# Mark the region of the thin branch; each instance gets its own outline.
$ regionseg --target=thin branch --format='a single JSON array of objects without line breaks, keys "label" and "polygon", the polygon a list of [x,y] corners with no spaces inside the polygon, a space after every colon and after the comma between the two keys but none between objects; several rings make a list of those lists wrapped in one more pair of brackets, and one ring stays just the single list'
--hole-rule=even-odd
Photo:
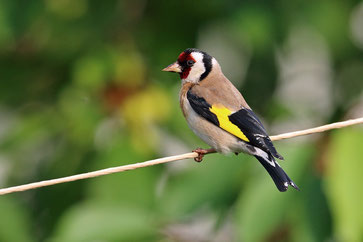
[{"label": "thin branch", "polygon": [[[48,180],[22,185],[6,188],[0,189],[0,195],[24,191],[47,186],[79,180],[101,176],[116,173],[127,171],[149,166],[170,162],[180,160],[194,158],[198,157],[198,154],[194,152],[162,158],[147,161],[133,164],[109,168],[81,174],[60,178]],[[341,128],[349,126],[363,123],[363,118],[359,118],[330,124],[314,128],[282,134],[270,137],[273,141],[291,138],[310,134],[323,132],[329,130]]]},{"label": "thin branch", "polygon": [[363,123],[363,117],[360,118],[354,119],[353,119],[345,121],[333,123],[309,129],[281,134],[280,135],[270,136],[271,140],[274,141],[285,139],[287,139],[311,134],[324,132],[329,130],[342,128],[345,127]]}]

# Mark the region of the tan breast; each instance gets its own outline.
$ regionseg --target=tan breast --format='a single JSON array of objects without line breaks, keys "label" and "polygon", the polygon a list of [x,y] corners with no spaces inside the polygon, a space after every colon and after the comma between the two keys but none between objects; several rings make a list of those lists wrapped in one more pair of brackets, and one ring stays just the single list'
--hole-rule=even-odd
[{"label": "tan breast", "polygon": [[189,89],[195,85],[196,84],[190,83],[184,83],[180,91],[179,96],[180,106],[182,111],[185,118],[187,118],[188,113],[187,113],[185,109],[185,105],[184,105],[187,98],[186,96]]}]

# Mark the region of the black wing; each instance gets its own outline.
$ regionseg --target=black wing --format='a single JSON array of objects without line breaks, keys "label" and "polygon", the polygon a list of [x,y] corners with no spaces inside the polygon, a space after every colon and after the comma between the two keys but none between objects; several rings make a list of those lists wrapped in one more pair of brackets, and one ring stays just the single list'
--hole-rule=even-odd
[{"label": "black wing", "polygon": [[219,127],[219,123],[218,119],[216,115],[210,111],[211,106],[205,99],[194,94],[193,94],[190,89],[187,93],[187,98],[191,106],[195,112],[207,120]]},{"label": "black wing", "polygon": [[275,148],[264,127],[261,122],[252,110],[244,108],[229,116],[229,120],[234,124],[237,125],[246,136],[249,140],[251,144],[257,147],[279,159],[283,159],[283,157],[277,152]]},{"label": "black wing", "polygon": [[[244,108],[232,114],[228,117],[230,122],[237,126],[246,137],[248,138],[249,142],[244,141],[270,154],[279,159],[283,159],[283,157],[277,152],[260,120],[257,117],[252,110]],[[210,110],[212,106],[202,97],[193,94],[190,89],[187,93],[187,98],[191,106],[195,112],[207,120],[219,127],[220,127],[219,121],[217,116]]]}]

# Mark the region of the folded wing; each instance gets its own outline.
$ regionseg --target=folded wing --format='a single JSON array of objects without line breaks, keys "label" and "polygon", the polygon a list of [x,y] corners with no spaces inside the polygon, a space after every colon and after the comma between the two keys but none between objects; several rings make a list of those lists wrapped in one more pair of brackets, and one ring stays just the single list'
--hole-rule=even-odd
[{"label": "folded wing", "polygon": [[260,120],[257,117],[251,109],[243,108],[235,112],[227,108],[221,104],[210,104],[202,97],[193,94],[190,89],[187,94],[187,98],[191,106],[195,112],[217,126],[237,137],[243,141],[261,149],[266,152],[279,159],[283,159],[283,157],[277,152]]}]

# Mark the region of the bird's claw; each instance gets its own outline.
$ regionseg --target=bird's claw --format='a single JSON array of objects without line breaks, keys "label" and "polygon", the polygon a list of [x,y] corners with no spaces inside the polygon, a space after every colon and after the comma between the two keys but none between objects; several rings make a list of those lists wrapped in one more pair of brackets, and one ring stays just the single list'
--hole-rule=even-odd
[{"label": "bird's claw", "polygon": [[192,151],[198,154],[198,156],[193,159],[197,162],[201,162],[203,159],[205,154],[210,153],[210,151],[211,150],[207,149],[198,148]]}]

